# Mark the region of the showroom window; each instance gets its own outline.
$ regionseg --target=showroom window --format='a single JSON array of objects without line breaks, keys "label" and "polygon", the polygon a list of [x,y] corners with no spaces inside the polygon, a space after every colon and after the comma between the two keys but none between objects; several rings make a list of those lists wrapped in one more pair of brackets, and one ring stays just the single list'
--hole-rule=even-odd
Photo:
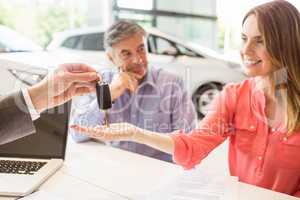
[{"label": "showroom window", "polygon": [[117,0],[117,2],[116,2],[118,7],[129,8],[139,9],[148,10],[152,10],[153,8],[153,0],[142,0],[144,1],[138,0],[130,0],[132,1],[124,0]]},{"label": "showroom window", "polygon": [[[113,0],[113,12],[115,20],[124,19],[133,20],[146,27],[155,27],[167,33],[212,49],[218,49],[217,40],[217,33],[216,0],[189,0],[185,1],[179,0],[166,0],[162,1],[154,0],[147,0],[143,1],[135,0],[127,1],[129,0]],[[168,24],[172,24],[172,29],[169,28]]]}]

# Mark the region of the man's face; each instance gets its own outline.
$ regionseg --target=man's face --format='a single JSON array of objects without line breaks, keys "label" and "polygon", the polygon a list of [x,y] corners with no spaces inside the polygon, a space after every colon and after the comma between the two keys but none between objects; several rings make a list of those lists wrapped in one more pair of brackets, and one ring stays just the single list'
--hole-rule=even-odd
[{"label": "man's face", "polygon": [[146,41],[146,37],[141,34],[136,34],[131,37],[127,38],[112,46],[112,50],[107,54],[112,62],[123,71],[133,73],[138,80],[139,80],[143,79],[147,71],[148,62],[147,58]]}]

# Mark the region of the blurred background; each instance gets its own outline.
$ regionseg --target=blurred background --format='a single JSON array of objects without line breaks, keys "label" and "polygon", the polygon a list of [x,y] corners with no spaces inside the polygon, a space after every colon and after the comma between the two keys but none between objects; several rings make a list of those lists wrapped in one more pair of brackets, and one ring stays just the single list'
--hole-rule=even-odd
[{"label": "blurred background", "polygon": [[[47,46],[55,33],[71,29],[98,26],[107,26],[117,19],[129,19],[134,20],[143,25],[149,27],[156,27],[165,32],[170,34],[199,44],[225,54],[231,54],[231,51],[237,50],[240,37],[241,20],[246,11],[255,5],[268,1],[266,0],[245,0],[241,1],[223,0],[188,0],[184,1],[178,0],[76,0],[29,0],[25,1],[21,0],[0,0],[0,24],[4,25],[24,34],[43,47]],[[296,0],[288,0],[299,8],[300,2]]]}]

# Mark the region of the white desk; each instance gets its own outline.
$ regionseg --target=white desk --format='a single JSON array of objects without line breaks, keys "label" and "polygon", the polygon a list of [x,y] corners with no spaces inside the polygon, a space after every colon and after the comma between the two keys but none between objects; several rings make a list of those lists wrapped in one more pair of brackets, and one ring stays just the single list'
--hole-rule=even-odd
[{"label": "white desk", "polygon": [[[87,200],[98,199],[111,199],[115,200],[130,199],[135,199],[137,195],[150,193],[156,189],[159,184],[166,183],[182,173],[182,167],[169,163],[146,157],[140,155],[92,142],[77,144],[69,139],[67,150],[66,160],[64,165],[58,172],[42,185],[40,189],[56,197],[69,200],[83,199]],[[261,188],[238,182],[239,186],[238,196],[240,200],[266,199],[279,200],[289,200],[298,199],[293,197]],[[1,198],[4,199],[13,199],[11,198]]]}]

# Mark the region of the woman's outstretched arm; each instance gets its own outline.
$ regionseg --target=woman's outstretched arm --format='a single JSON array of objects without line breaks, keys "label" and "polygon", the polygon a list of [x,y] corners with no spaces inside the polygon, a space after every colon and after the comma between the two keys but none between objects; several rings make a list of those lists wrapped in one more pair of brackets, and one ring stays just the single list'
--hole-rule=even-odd
[{"label": "woman's outstretched arm", "polygon": [[71,128],[75,129],[75,130],[92,138],[98,139],[104,141],[130,141],[139,143],[147,145],[162,151],[166,153],[173,154],[174,150],[174,142],[172,138],[171,138],[169,134],[162,134],[142,129],[135,126],[131,124],[125,123],[114,123],[116,124],[111,124],[109,128],[104,126],[95,127],[95,128],[84,127],[77,125],[72,125]]}]

